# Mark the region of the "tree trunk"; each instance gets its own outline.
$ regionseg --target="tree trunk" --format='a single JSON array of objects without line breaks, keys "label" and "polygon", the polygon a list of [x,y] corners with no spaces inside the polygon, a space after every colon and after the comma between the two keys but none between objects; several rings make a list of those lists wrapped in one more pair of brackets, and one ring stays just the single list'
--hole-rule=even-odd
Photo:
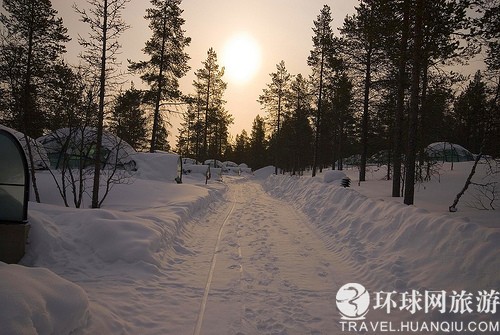
[{"label": "tree trunk", "polygon": [[[24,136],[26,145],[28,152],[28,160],[30,164],[30,175],[36,202],[40,203],[40,197],[36,178],[33,154],[33,149],[30,141],[28,137],[32,133],[31,125],[34,115],[33,111],[34,107],[32,103],[33,99],[30,88],[31,84],[32,70],[33,44],[33,24],[31,20],[31,25],[29,30],[27,59],[25,83],[24,84],[24,97],[22,102],[23,110]],[[29,14],[33,17],[33,11]]]},{"label": "tree trunk", "polygon": [[462,189],[457,195],[453,203],[449,208],[450,213],[451,212],[455,212],[457,211],[456,207],[460,199],[466,191],[470,185],[471,183],[472,177],[474,176],[476,169],[478,163],[482,156],[482,153],[479,153],[476,158],[470,173]]},{"label": "tree trunk", "polygon": [[318,97],[317,116],[316,114],[315,126],[316,130],[315,137],[314,149],[313,154],[313,158],[312,177],[315,177],[317,168],[319,151],[320,132],[321,118],[322,99],[323,83],[324,59],[324,51],[323,49],[321,55],[320,74],[319,93]]},{"label": "tree trunk", "polygon": [[339,132],[338,149],[338,159],[337,157],[338,163],[338,170],[343,170],[343,143],[344,135],[343,137],[344,131],[344,125],[342,122],[339,128]]},{"label": "tree trunk", "polygon": [[420,77],[422,62],[421,56],[422,51],[423,31],[423,22],[424,0],[417,0],[416,3],[415,29],[412,66],[412,80],[410,104],[409,126],[408,135],[408,143],[406,159],[405,189],[404,196],[404,203],[411,206],[414,202],[415,168],[417,143],[417,129],[419,109],[419,95]]},{"label": "tree trunk", "polygon": [[278,172],[278,163],[279,165],[278,158],[278,153],[280,149],[280,127],[281,107],[282,94],[280,90],[278,98],[277,124],[277,130],[275,148],[275,173],[277,176]]},{"label": "tree trunk", "polygon": [[205,107],[205,116],[204,135],[204,139],[203,146],[204,152],[202,157],[203,161],[209,157],[206,157],[208,152],[208,142],[207,138],[208,134],[208,129],[209,105],[210,95],[211,75],[211,69],[209,69],[208,72],[207,92],[206,96]]},{"label": "tree trunk", "polygon": [[389,149],[388,153],[387,166],[387,174],[386,176],[387,180],[391,180],[391,160],[392,160],[391,156],[391,152]]},{"label": "tree trunk", "polygon": [[362,123],[362,149],[360,166],[359,175],[359,181],[365,181],[366,177],[366,166],[368,150],[368,135],[369,113],[369,99],[371,84],[371,66],[372,48],[372,44],[370,40],[368,47],[366,58],[366,69],[364,87],[364,97]]},{"label": "tree trunk", "polygon": [[201,100],[201,98],[198,94],[197,105],[197,119],[195,132],[196,132],[195,152],[195,156],[197,160],[197,161],[201,161],[200,152],[200,144],[201,128],[200,130],[201,120],[200,116],[201,110],[200,104]]},{"label": "tree trunk", "polygon": [[103,132],[104,114],[105,93],[106,75],[106,61],[107,41],[108,7],[108,0],[104,0],[104,4],[103,7],[104,11],[103,15],[102,40],[101,68],[100,75],[100,88],[99,101],[98,118],[96,140],[95,160],[94,167],[94,177],[92,197],[92,208],[99,208],[99,190],[100,182],[101,162],[102,136]]},{"label": "tree trunk", "polygon": [[393,170],[392,197],[400,197],[402,161],[401,157],[403,152],[403,146],[402,125],[405,106],[404,107],[406,80],[406,69],[409,28],[409,0],[404,1],[404,13],[401,42],[400,47],[400,53],[398,75],[397,102],[396,112],[394,122],[394,132],[393,136],[394,140],[393,145]]},{"label": "tree trunk", "polygon": [[156,93],[155,102],[155,107],[153,125],[151,142],[150,149],[151,153],[155,152],[156,148],[156,138],[158,130],[159,122],[159,115],[160,109],[161,95],[163,88],[163,82],[164,62],[165,54],[166,32],[166,23],[167,25],[166,13],[164,13],[163,19],[162,42],[160,54],[160,64],[158,80],[158,88]]},{"label": "tree trunk", "polygon": [[427,52],[422,53],[424,56],[422,70],[422,82],[421,105],[419,122],[417,126],[418,132],[418,136],[419,140],[417,144],[419,165],[418,172],[418,180],[423,182],[424,178],[423,173],[423,168],[425,161],[425,131],[428,127],[426,105],[427,94],[428,88],[428,59]]}]

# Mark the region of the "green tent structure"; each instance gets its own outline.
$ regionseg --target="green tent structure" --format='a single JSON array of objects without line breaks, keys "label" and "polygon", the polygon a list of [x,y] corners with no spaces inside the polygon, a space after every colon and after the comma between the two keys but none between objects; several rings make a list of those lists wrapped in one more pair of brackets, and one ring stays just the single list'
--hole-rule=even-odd
[{"label": "green tent structure", "polygon": [[428,145],[425,151],[429,159],[437,161],[448,162],[455,162],[474,161],[474,155],[469,151],[460,145],[447,142],[436,142]]},{"label": "green tent structure", "polygon": [[[52,167],[56,169],[66,167],[73,168],[82,167],[86,168],[94,165],[97,137],[97,129],[92,127],[84,128],[77,127],[75,128],[61,128],[47,135],[37,139],[44,147],[46,151]],[[136,152],[130,145],[118,137],[108,131],[104,131],[102,136],[101,159],[102,168],[112,168],[116,167],[134,171],[136,163],[132,158]]]}]

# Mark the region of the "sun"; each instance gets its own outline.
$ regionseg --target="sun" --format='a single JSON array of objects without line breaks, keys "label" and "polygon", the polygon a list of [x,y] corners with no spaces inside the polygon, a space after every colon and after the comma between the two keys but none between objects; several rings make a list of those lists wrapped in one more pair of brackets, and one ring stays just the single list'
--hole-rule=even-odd
[{"label": "sun", "polygon": [[243,84],[249,81],[255,74],[260,66],[261,60],[261,54],[259,45],[252,36],[246,33],[239,33],[232,36],[225,44],[222,55],[222,63],[225,68],[225,73],[232,82],[240,84]]}]

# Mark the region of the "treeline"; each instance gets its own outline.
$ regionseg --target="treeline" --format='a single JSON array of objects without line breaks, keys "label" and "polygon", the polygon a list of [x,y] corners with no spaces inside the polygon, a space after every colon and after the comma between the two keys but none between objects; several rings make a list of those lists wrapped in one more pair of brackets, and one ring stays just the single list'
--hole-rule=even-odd
[{"label": "treeline", "polygon": [[[346,17],[340,31],[334,32],[332,28],[331,8],[325,5],[313,23],[312,48],[307,60],[311,74],[289,74],[284,61],[279,62],[258,99],[266,115],[255,119],[250,134],[243,132],[231,141],[227,130],[234,119],[225,108],[224,94],[227,84],[223,81],[224,69],[218,65],[216,52],[210,48],[193,84],[193,94],[187,95],[179,90],[179,80],[190,70],[186,48],[192,41],[185,33],[180,0],[151,0],[146,15],[152,35],[142,48],[146,60],[129,60],[128,69],[143,80],[149,89],[123,88],[122,65],[116,60],[120,50],[120,37],[129,27],[120,15],[130,0],[87,0],[85,9],[73,7],[87,26],[89,34],[78,38],[81,48],[80,65],[66,64],[63,59],[69,37],[63,22],[49,0],[3,0],[0,18],[0,122],[35,138],[63,127],[92,127],[97,129],[95,157],[100,157],[101,136],[104,129],[110,130],[139,150],[170,150],[168,142],[168,113],[179,106],[186,110],[177,145],[179,153],[202,160],[212,158],[245,162],[255,169],[270,163],[283,170],[298,173],[311,168],[313,176],[327,165],[342,169],[347,159],[360,165],[360,180],[364,181],[366,163],[370,156],[379,153],[390,167],[394,196],[399,196],[405,184],[405,203],[412,203],[415,178],[421,178],[425,145],[435,141],[451,141],[462,145],[474,152],[498,157],[500,136],[498,99],[500,87],[500,5],[498,0],[422,0],[360,1],[354,14]],[[460,67],[480,52],[486,67],[469,81],[449,69]],[[101,168],[99,159],[95,159],[92,207],[99,207],[98,185]],[[33,182],[36,186],[36,174],[32,173]]]},{"label": "treeline", "polygon": [[[313,24],[313,47],[307,60],[311,70],[310,76],[289,74],[284,61],[280,61],[258,100],[266,114],[265,120],[257,116],[250,136],[245,131],[236,136],[236,142],[229,155],[240,161],[255,162],[252,168],[272,164],[284,171],[299,173],[311,168],[313,177],[317,171],[329,166],[341,169],[346,160],[360,166],[359,180],[364,182],[367,161],[374,155],[390,167],[387,178],[393,180],[393,196],[401,196],[404,189],[405,204],[413,204],[413,189],[416,179],[424,178],[425,147],[432,142],[447,141],[460,144],[476,154],[500,156],[500,113],[499,106],[500,70],[500,2],[487,0],[479,1],[408,0],[386,1],[360,1],[354,14],[346,17],[341,28],[335,34],[332,28],[331,8],[325,5]],[[453,70],[461,67],[474,57],[483,59],[485,66],[470,79]],[[260,132],[264,121],[266,137],[262,139]]]},{"label": "treeline", "polygon": [[[123,65],[116,59],[120,51],[120,37],[129,27],[122,17],[122,13],[130,0],[87,0],[84,9],[74,4],[74,9],[79,15],[82,22],[88,25],[88,35],[77,38],[81,49],[79,65],[67,64],[63,59],[69,37],[62,19],[53,8],[50,0],[3,0],[0,19],[0,122],[33,138],[37,138],[61,128],[80,129],[95,128],[96,140],[92,149],[94,165],[92,196],[92,207],[99,207],[104,196],[99,196],[100,181],[103,131],[107,129],[139,150],[169,150],[167,124],[168,112],[172,106],[184,103],[188,99],[180,92],[178,81],[191,69],[187,64],[190,56],[184,51],[191,41],[183,29],[185,21],[182,17],[181,0],[151,0],[145,16],[152,34],[143,49],[146,60],[129,61],[129,72],[139,75],[149,88],[140,91],[133,86],[123,91]],[[36,173],[32,169],[31,176],[37,200],[40,201],[36,186]],[[31,154],[31,141],[25,141]],[[34,170],[33,158],[30,153],[31,166]]]},{"label": "treeline", "polygon": [[3,28],[0,56],[0,122],[35,138],[57,129],[65,127],[96,127],[101,134],[103,129],[109,130],[138,150],[171,150],[168,139],[169,113],[187,109],[185,130],[187,139],[179,144],[181,153],[203,160],[209,157],[222,158],[229,146],[229,126],[233,121],[233,117],[224,107],[226,102],[223,97],[227,84],[223,81],[224,69],[218,65],[216,52],[211,48],[201,68],[195,71],[196,79],[193,83],[194,94],[187,95],[179,90],[179,80],[191,69],[187,64],[190,56],[184,51],[191,41],[183,29],[185,21],[182,17],[181,0],[152,0],[145,16],[152,34],[142,50],[148,60],[129,60],[128,73],[138,75],[150,89],[140,90],[133,85],[124,90],[122,63],[118,63],[116,58],[120,48],[119,36],[130,27],[122,20],[121,13],[130,0],[88,0],[84,10],[74,5],[74,10],[80,15],[81,21],[89,25],[89,35],[78,39],[82,48],[81,61],[77,66],[64,63],[63,58],[69,38],[62,19],[58,17],[49,0],[36,1],[6,0],[4,4],[0,22]]}]

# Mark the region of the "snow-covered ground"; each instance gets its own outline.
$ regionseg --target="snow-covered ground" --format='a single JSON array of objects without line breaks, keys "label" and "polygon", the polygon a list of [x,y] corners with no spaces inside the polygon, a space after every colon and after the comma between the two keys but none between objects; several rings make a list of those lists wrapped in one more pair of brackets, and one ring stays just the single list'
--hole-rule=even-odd
[{"label": "snow-covered ground", "polygon": [[[307,177],[274,176],[272,167],[259,170],[252,176],[224,176],[224,182],[205,183],[201,179],[187,178],[180,184],[151,177],[154,171],[149,171],[147,179],[136,178],[133,183],[116,185],[100,210],[64,208],[46,172],[39,174],[43,204],[30,203],[29,218],[31,229],[27,253],[19,266],[0,263],[0,334],[336,334],[346,333],[339,325],[340,317],[335,302],[338,289],[348,282],[362,283],[369,291],[457,291],[500,290],[500,221],[497,211],[481,211],[466,205],[472,198],[464,198],[457,213],[449,213],[448,209],[470,170],[471,163],[458,163],[451,172],[448,165],[441,169],[440,178],[419,186],[416,195],[416,206],[403,206],[400,199],[390,198],[391,183],[383,180],[384,168],[375,168],[367,174],[368,181],[357,185],[357,170],[344,171],[352,180],[352,188],[342,188],[338,179],[343,174],[327,170],[315,178]],[[374,320],[425,320],[427,315],[395,312],[390,315],[379,310],[368,314]],[[472,320],[498,320],[498,314],[471,313]],[[429,315],[430,319],[449,321],[458,317],[452,313]]]},{"label": "snow-covered ground", "polygon": [[[492,225],[498,227],[500,224],[500,215],[497,213],[500,208],[500,199],[497,198],[494,204],[497,211],[489,210],[481,210],[482,207],[478,204],[477,195],[479,194],[477,188],[471,186],[461,199],[457,207],[459,212],[451,214],[448,209],[453,202],[457,194],[461,191],[474,163],[472,162],[462,162],[460,163],[441,163],[434,167],[435,171],[430,181],[417,184],[415,190],[415,206],[430,212],[448,215],[454,218],[458,217],[486,225]],[[358,186],[359,174],[358,169],[348,169],[344,172],[352,179],[351,187],[366,196],[377,200],[387,200],[403,202],[403,198],[396,199],[391,197],[392,189],[392,181],[385,180],[387,171],[385,166],[378,167],[372,166],[369,167],[366,175],[367,181]],[[486,161],[481,161],[477,168],[477,171],[472,181],[483,184],[489,181],[495,181],[500,184],[500,170],[492,180],[488,179],[487,166]],[[489,201],[483,201],[486,206]]]},{"label": "snow-covered ground", "polygon": [[[422,287],[450,289],[479,289],[500,287],[500,220],[497,211],[481,211],[465,206],[469,195],[462,199],[459,213],[449,213],[448,207],[461,188],[473,162],[455,164],[455,170],[451,172],[443,170],[440,179],[421,186],[416,195],[415,206],[402,205],[402,199],[390,197],[392,183],[384,180],[385,170],[381,168],[369,175],[369,180],[358,186],[357,170],[345,171],[352,179],[352,188],[340,188],[340,180],[332,181],[328,178],[295,178],[272,176],[266,180],[264,187],[272,195],[291,202],[309,217],[325,243],[359,268],[359,274],[362,279],[381,289],[408,289]],[[326,171],[323,176],[328,177],[330,172],[338,171]]]}]

